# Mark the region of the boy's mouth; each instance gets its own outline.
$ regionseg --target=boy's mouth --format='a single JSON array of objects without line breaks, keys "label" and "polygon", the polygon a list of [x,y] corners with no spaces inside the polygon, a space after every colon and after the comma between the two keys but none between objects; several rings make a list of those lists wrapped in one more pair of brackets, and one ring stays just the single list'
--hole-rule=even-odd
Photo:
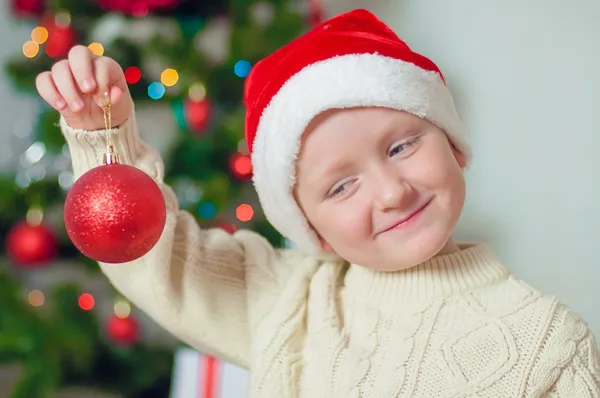
[{"label": "boy's mouth", "polygon": [[395,229],[402,229],[406,228],[410,226],[415,222],[416,222],[427,206],[432,202],[433,198],[427,200],[424,204],[420,206],[415,210],[398,220],[396,220],[382,229],[377,234],[383,233]]}]

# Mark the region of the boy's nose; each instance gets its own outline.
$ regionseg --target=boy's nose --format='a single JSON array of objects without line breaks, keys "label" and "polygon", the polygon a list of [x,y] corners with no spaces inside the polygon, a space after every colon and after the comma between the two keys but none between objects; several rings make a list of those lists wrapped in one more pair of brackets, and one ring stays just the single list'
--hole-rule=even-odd
[{"label": "boy's nose", "polygon": [[375,204],[379,211],[385,211],[395,209],[401,209],[407,205],[414,192],[413,187],[407,182],[400,178],[387,174],[384,176],[380,176],[373,188],[375,193]]}]

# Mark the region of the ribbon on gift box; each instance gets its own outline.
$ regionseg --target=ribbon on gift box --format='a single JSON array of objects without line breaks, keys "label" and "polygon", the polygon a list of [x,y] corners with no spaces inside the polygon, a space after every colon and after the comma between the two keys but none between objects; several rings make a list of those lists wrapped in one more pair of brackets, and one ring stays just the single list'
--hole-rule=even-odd
[{"label": "ribbon on gift box", "polygon": [[237,398],[247,396],[249,381],[249,373],[245,370],[226,362],[221,361],[215,358],[186,347],[178,349],[175,354],[170,398]]}]

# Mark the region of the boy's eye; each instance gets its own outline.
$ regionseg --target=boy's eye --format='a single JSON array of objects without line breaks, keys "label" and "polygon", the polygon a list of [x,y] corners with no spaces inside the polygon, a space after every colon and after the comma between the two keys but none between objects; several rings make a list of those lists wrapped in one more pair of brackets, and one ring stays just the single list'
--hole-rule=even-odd
[{"label": "boy's eye", "polygon": [[330,198],[336,197],[341,195],[345,193],[350,187],[353,181],[346,181],[341,183],[334,186],[329,192],[327,196]]},{"label": "boy's eye", "polygon": [[391,157],[395,156],[404,152],[405,152],[410,149],[419,141],[420,137],[416,137],[414,138],[403,142],[393,146],[390,150],[388,156]]}]

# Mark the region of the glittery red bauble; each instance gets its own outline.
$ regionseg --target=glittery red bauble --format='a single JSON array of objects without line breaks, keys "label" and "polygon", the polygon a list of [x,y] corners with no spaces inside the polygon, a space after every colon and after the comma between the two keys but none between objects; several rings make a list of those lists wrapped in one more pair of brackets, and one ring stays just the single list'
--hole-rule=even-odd
[{"label": "glittery red bauble", "polygon": [[112,316],[107,320],[106,330],[108,337],[114,342],[127,345],[136,343],[139,339],[140,335],[140,330],[138,322],[131,316],[129,316],[122,318],[116,316]]},{"label": "glittery red bauble", "polygon": [[209,124],[212,111],[212,105],[208,100],[196,101],[189,99],[185,101],[184,108],[184,113],[188,128],[194,132],[199,133],[203,132]]},{"label": "glittery red bauble", "polygon": [[20,222],[9,233],[7,239],[7,252],[10,258],[17,264],[30,267],[39,267],[51,261],[57,255],[58,245],[56,237],[52,230],[44,224],[38,225],[31,225],[25,222]]},{"label": "glittery red bauble", "polygon": [[97,167],[82,175],[71,188],[66,198],[64,216],[67,233],[76,247],[86,256],[99,262],[112,263],[122,263],[134,260],[144,255],[154,247],[163,232],[166,220],[166,208],[163,195],[155,181],[137,167],[121,164],[112,164]]}]

